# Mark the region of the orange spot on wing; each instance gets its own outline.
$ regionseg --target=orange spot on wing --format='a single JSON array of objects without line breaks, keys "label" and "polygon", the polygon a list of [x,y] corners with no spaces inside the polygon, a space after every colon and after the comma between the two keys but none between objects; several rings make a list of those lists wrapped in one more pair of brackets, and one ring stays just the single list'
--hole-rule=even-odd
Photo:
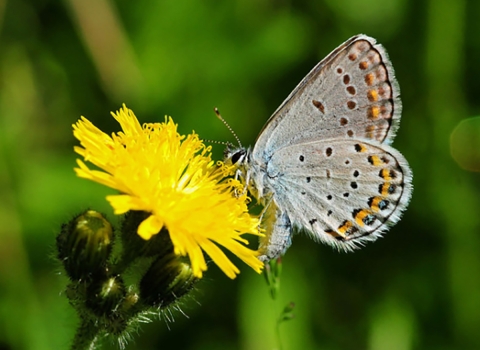
[{"label": "orange spot on wing", "polygon": [[[381,177],[387,181],[393,180],[392,179],[392,178],[390,174],[390,170],[386,168],[385,168],[381,170],[380,175]],[[380,159],[379,160],[380,162]]]},{"label": "orange spot on wing", "polygon": [[355,150],[358,152],[366,152],[367,150],[366,146],[362,144],[358,143],[359,144],[355,144]]},{"label": "orange spot on wing", "polygon": [[353,226],[352,222],[347,220],[347,221],[344,222],[343,225],[338,228],[338,232],[337,233],[343,237],[345,237],[347,231]]},{"label": "orange spot on wing", "polygon": [[[379,166],[383,164],[382,160],[377,156],[375,155],[371,155],[373,156],[369,156],[368,160],[371,164],[375,166]],[[385,170],[384,168],[383,170]]]},{"label": "orange spot on wing", "polygon": [[371,201],[370,207],[374,212],[378,212],[380,210],[379,205],[379,203],[384,199],[381,197],[375,196]]},{"label": "orange spot on wing", "polygon": [[388,196],[389,194],[390,183],[388,182],[386,182],[382,185],[381,190],[381,195],[384,196]]},{"label": "orange spot on wing", "polygon": [[376,90],[372,89],[367,92],[367,97],[370,102],[374,102],[378,100],[378,92]]},{"label": "orange spot on wing", "polygon": [[356,223],[360,226],[362,227],[366,224],[363,221],[363,220],[367,215],[371,214],[370,211],[364,209],[364,210],[359,211],[356,215],[355,218]]},{"label": "orange spot on wing", "polygon": [[367,113],[367,117],[370,119],[377,119],[380,113],[380,108],[377,106],[372,106],[368,108]]},{"label": "orange spot on wing", "polygon": [[372,86],[374,81],[374,74],[370,73],[367,73],[365,77],[365,81],[368,86]]},{"label": "orange spot on wing", "polygon": [[365,132],[366,130],[366,135],[368,138],[372,138],[374,137],[374,133],[372,132],[374,132],[376,128],[375,125],[370,125],[366,127]]}]

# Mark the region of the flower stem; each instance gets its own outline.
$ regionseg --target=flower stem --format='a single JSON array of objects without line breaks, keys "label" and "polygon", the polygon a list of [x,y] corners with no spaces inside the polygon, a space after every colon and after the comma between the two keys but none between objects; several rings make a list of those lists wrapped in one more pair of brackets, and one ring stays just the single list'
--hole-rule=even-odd
[{"label": "flower stem", "polygon": [[97,348],[98,332],[98,328],[94,327],[93,323],[90,322],[86,323],[82,323],[77,330],[74,338],[72,343],[71,350],[94,350]]},{"label": "flower stem", "polygon": [[280,328],[280,324],[281,322],[279,317],[278,308],[278,303],[279,303],[278,299],[274,299],[273,302],[273,306],[275,318],[276,319],[275,326],[275,333],[277,344],[277,348],[278,350],[282,350],[282,345]]}]

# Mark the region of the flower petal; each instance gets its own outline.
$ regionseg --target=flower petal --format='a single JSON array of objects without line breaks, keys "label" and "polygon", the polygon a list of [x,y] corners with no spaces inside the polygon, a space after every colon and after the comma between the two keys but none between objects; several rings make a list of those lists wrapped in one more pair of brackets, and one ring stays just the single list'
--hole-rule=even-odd
[{"label": "flower petal", "polygon": [[177,126],[171,118],[165,118],[165,122],[140,124],[132,111],[124,105],[122,109],[112,114],[122,127],[122,131],[110,136],[104,133],[83,116],[73,127],[75,136],[81,143],[73,149],[84,159],[102,170],[91,170],[81,159],[77,160],[78,168],[74,168],[78,176],[97,182],[120,191],[120,195],[111,195],[106,197],[114,209],[115,214],[123,214],[131,210],[148,211],[151,215],[138,226],[138,234],[144,239],[148,240],[165,226],[168,230],[176,254],[189,257],[194,275],[200,278],[207,267],[203,252],[209,255],[216,264],[232,279],[240,272],[228,258],[219,246],[231,251],[259,273],[263,265],[257,258],[257,252],[245,246],[247,241],[241,236],[246,233],[261,235],[258,231],[259,219],[249,215],[247,205],[250,199],[245,195],[239,195],[244,189],[238,181],[227,177],[233,174],[233,167],[211,160],[211,147],[206,147],[195,133],[185,136],[177,133]]}]

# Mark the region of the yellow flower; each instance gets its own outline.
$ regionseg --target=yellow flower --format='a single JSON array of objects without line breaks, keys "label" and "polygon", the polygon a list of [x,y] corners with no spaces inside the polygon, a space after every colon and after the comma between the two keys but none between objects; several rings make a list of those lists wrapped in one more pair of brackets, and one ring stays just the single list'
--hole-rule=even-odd
[{"label": "yellow flower", "polygon": [[89,179],[118,190],[121,194],[106,196],[116,214],[123,214],[130,210],[148,211],[151,215],[138,226],[138,234],[146,240],[158,233],[163,227],[167,227],[176,255],[188,255],[195,275],[201,277],[207,266],[202,250],[217,264],[228,277],[233,278],[240,272],[220,248],[219,245],[230,251],[259,273],[264,265],[257,259],[258,253],[246,247],[247,241],[241,236],[245,233],[260,235],[258,231],[259,220],[248,213],[246,195],[236,196],[235,189],[239,193],[244,192],[239,181],[224,178],[231,174],[233,169],[220,162],[216,164],[211,158],[211,148],[205,146],[195,133],[184,136],[177,133],[177,126],[170,118],[163,123],[147,123],[141,126],[133,113],[124,104],[122,109],[112,116],[120,123],[123,131],[110,136],[104,133],[83,117],[73,127],[74,136],[79,140],[82,147],[74,147],[75,152],[82,156],[84,160],[95,165],[102,170],[91,170],[82,160],[77,159],[78,167],[74,169],[79,177]]}]

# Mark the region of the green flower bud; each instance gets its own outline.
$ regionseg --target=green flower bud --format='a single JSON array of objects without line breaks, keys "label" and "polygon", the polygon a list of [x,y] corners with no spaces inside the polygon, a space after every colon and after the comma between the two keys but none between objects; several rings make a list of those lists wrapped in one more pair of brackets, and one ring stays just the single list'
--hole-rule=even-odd
[{"label": "green flower bud", "polygon": [[264,276],[268,285],[272,299],[274,300],[277,298],[280,288],[280,283],[282,268],[282,260],[280,256],[279,258],[270,260],[269,262],[265,264]]},{"label": "green flower bud", "polygon": [[107,261],[111,253],[114,236],[112,226],[102,214],[92,210],[89,210],[79,215],[66,224],[62,225],[61,231],[56,240],[58,253],[58,258],[61,260],[68,275],[72,281],[77,281],[86,279],[90,279],[96,276],[106,275]]},{"label": "green flower bud", "polygon": [[157,234],[153,236],[148,240],[142,238],[137,234],[139,224],[151,215],[149,213],[141,211],[130,211],[125,214],[122,224],[121,233],[122,242],[124,246],[129,248],[124,251],[130,258],[125,260],[133,260],[139,257],[145,257],[162,256],[173,252],[173,246],[169,236],[168,231],[165,227]]},{"label": "green flower bud", "polygon": [[191,267],[186,263],[182,262],[180,258],[173,253],[157,258],[152,264],[147,272],[143,277],[140,283],[140,298],[143,303],[147,305],[156,307],[163,308],[177,301],[191,290],[198,279],[193,274]]},{"label": "green flower bud", "polygon": [[126,293],[124,282],[120,276],[113,276],[104,280],[96,280],[88,285],[86,293],[85,304],[91,311],[97,315],[110,315],[117,310],[119,305],[124,301]]},{"label": "green flower bud", "polygon": [[293,319],[295,316],[293,312],[295,305],[295,303],[293,302],[289,302],[284,308],[277,321],[278,323],[282,323],[281,322]]}]

